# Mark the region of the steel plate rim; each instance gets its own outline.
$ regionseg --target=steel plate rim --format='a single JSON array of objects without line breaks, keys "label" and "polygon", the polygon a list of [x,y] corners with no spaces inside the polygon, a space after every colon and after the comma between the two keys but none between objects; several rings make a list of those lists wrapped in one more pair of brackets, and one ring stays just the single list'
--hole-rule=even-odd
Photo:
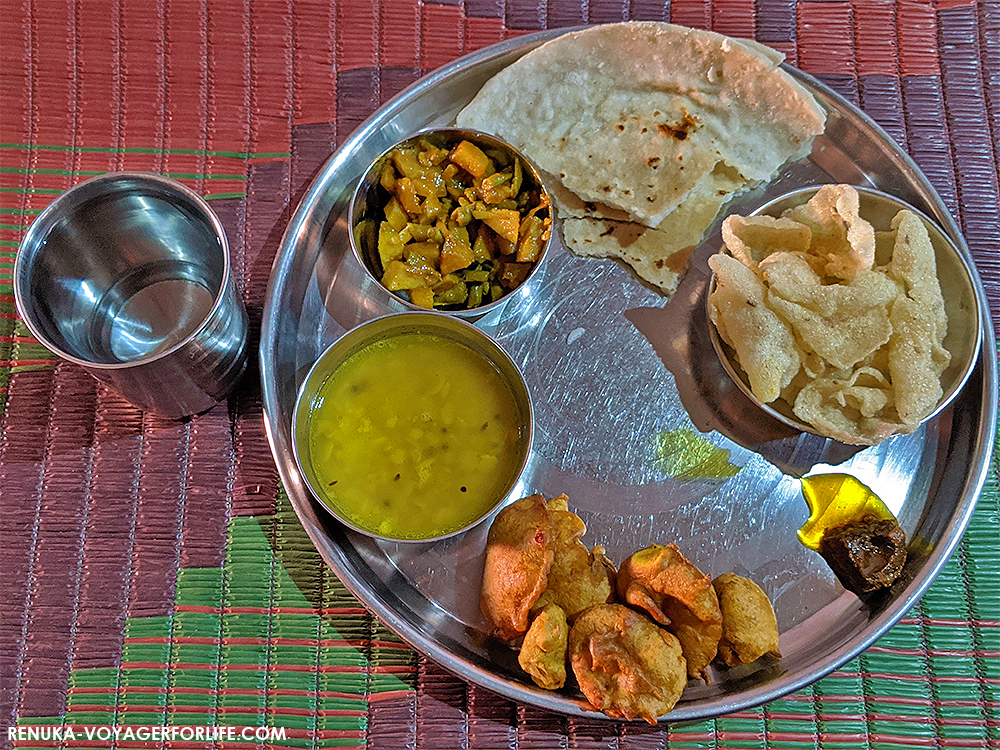
[{"label": "steel plate rim", "polygon": [[[508,698],[564,715],[618,721],[585,705],[581,699],[512,684],[490,671],[458,658],[435,641],[426,638],[383,601],[378,600],[353,577],[344,552],[308,523],[308,513],[295,489],[302,490],[304,482],[297,476],[288,441],[275,421],[278,405],[275,380],[272,376],[273,348],[280,320],[275,300],[279,284],[294,256],[295,238],[301,234],[323,192],[323,184],[384,119],[405,107],[414,96],[465,69],[521,48],[527,49],[566,33],[589,27],[551,29],[513,38],[464,55],[414,82],[375,111],[337,148],[314,178],[283,233],[272,267],[262,315],[259,361],[265,434],[280,476],[295,511],[314,546],[350,592],[376,614],[387,627],[407,643],[459,677]],[[934,550],[925,563],[926,574],[911,583],[900,596],[865,628],[863,636],[819,662],[815,669],[794,676],[786,673],[761,686],[731,696],[718,698],[690,710],[679,707],[660,719],[660,723],[687,722],[719,716],[777,699],[821,679],[868,648],[902,618],[931,585],[961,541],[988,475],[994,444],[998,407],[997,348],[985,289],[959,225],[914,160],[867,113],[809,74],[782,62],[783,68],[861,121],[892,148],[936,210],[934,216],[973,263],[975,288],[981,306],[981,337],[979,357],[983,370],[984,400],[979,441],[969,463],[976,469],[965,477],[967,489]]]}]

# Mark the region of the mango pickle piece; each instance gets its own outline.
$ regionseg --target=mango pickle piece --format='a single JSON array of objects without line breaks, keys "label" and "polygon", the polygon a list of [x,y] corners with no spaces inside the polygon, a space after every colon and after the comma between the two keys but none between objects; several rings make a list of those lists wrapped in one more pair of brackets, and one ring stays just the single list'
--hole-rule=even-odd
[{"label": "mango pickle piece", "polygon": [[531,269],[532,264],[508,261],[501,263],[499,278],[501,285],[510,290],[517,288],[526,278]]},{"label": "mango pickle piece", "polygon": [[428,282],[422,270],[414,267],[401,260],[392,260],[387,265],[381,281],[384,286],[391,291],[402,291],[427,286]]},{"label": "mango pickle piece", "polygon": [[385,219],[393,229],[399,232],[409,223],[409,218],[407,213],[397,198],[392,197],[385,208]]},{"label": "mango pickle piece", "polygon": [[390,160],[386,160],[381,169],[379,180],[383,188],[391,193],[395,189],[396,173]]},{"label": "mango pickle piece", "polygon": [[522,220],[519,231],[519,238],[517,244],[516,261],[521,262],[532,262],[537,261],[540,255],[544,240],[545,224],[537,215],[529,215]]},{"label": "mango pickle piece", "polygon": [[420,163],[416,149],[412,146],[400,147],[393,151],[390,158],[398,173],[403,177],[413,180],[418,180],[425,179],[432,169]]},{"label": "mango pickle piece", "polygon": [[406,177],[400,177],[395,182],[395,193],[405,211],[412,216],[418,216],[421,212],[421,202],[411,179]]},{"label": "mango pickle piece", "polygon": [[403,247],[403,257],[409,262],[416,256],[432,265],[438,261],[441,251],[441,247],[435,243],[427,242],[411,242]]},{"label": "mango pickle piece", "polygon": [[433,309],[434,293],[429,287],[418,287],[413,289],[409,290],[410,301],[414,304],[427,309]]}]

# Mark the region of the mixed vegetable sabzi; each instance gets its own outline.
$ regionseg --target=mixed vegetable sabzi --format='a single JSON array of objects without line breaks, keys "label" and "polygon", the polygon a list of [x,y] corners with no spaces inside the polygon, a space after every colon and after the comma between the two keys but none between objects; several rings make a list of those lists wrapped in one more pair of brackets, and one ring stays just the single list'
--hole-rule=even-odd
[{"label": "mixed vegetable sabzi", "polygon": [[377,243],[382,285],[395,292],[405,292],[413,304],[426,308],[471,309],[493,302],[518,287],[527,277],[545,247],[551,231],[551,212],[547,196],[526,172],[521,160],[499,149],[483,148],[464,138],[451,147],[425,138],[395,147],[384,161],[379,180],[390,196],[379,224]]}]

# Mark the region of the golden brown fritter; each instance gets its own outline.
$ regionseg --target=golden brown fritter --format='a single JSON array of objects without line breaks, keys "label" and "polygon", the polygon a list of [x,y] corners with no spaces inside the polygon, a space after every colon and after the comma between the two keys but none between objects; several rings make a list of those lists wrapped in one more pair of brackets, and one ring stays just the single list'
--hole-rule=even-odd
[{"label": "golden brown fritter", "polygon": [[574,623],[569,633],[569,655],[571,666],[582,691],[592,705],[610,716],[628,720],[640,718],[652,724],[675,705],[686,684],[686,665],[678,638],[657,626],[645,616],[619,604],[600,604],[585,610]]},{"label": "golden brown fritter", "polygon": [[570,621],[579,613],[590,606],[611,601],[614,597],[614,566],[605,556],[603,547],[596,545],[591,553],[580,540],[587,528],[579,516],[568,510],[568,499],[566,495],[560,495],[547,503],[553,523],[554,532],[552,537],[553,561],[548,576],[547,586],[535,606],[539,608],[549,603],[554,603],[561,607]]},{"label": "golden brown fritter", "polygon": [[717,577],[712,584],[718,598],[722,616],[722,638],[719,644],[719,657],[728,666],[750,663],[767,654],[780,657],[778,646],[779,635],[775,615],[770,600],[760,587],[751,580],[732,573],[726,573]]},{"label": "golden brown fritter", "polygon": [[564,611],[555,604],[549,604],[540,611],[531,622],[518,655],[518,663],[532,678],[536,685],[544,689],[555,690],[564,686],[567,674],[566,669],[567,644],[569,628]]},{"label": "golden brown fritter", "polygon": [[707,667],[715,657],[722,634],[722,616],[716,594],[711,584],[711,577],[702,573],[696,566],[689,562],[674,544],[652,546],[634,553],[622,563],[617,575],[617,587],[619,600],[646,611],[654,620],[674,634],[680,642],[687,664],[688,674],[693,678],[707,679]]},{"label": "golden brown fritter", "polygon": [[552,519],[543,497],[536,494],[513,502],[498,513],[488,532],[481,600],[481,607],[484,613],[496,626],[498,635],[507,640],[515,640],[528,630],[529,611],[546,586],[553,558],[552,540],[554,531]]}]

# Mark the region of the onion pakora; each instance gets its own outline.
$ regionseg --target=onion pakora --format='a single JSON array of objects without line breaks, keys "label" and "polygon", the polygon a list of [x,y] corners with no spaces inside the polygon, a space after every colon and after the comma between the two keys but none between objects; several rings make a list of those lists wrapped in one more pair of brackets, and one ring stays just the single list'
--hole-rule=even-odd
[{"label": "onion pakora", "polygon": [[617,589],[620,600],[645,611],[658,623],[672,632],[679,639],[687,664],[688,674],[693,678],[707,679],[707,667],[716,656],[722,633],[722,614],[716,594],[711,584],[711,577],[703,573],[683,555],[675,544],[652,546],[634,553],[622,563],[617,576]]},{"label": "onion pakora", "polygon": [[569,640],[569,657],[573,672],[583,693],[591,704],[609,716],[629,720],[640,718],[652,724],[676,704],[686,684],[687,670],[680,643],[674,635],[658,627],[645,616],[619,604],[603,604],[593,606],[582,613],[570,629]]},{"label": "onion pakora", "polygon": [[589,552],[580,539],[586,531],[586,526],[580,517],[568,509],[568,497],[563,494],[548,501],[547,505],[552,519],[554,531],[552,542],[553,560],[548,576],[547,586],[534,607],[539,608],[550,603],[556,604],[563,610],[570,621],[578,614],[590,606],[611,601],[614,595],[613,582],[614,566],[606,557],[602,546],[596,546]]},{"label": "onion pakora", "polygon": [[566,667],[567,649],[569,628],[564,610],[554,604],[548,604],[533,619],[525,636],[518,655],[518,661],[523,670],[530,675],[535,684],[544,689],[555,690],[564,686],[567,674]]},{"label": "onion pakora", "polygon": [[586,530],[584,522],[568,508],[568,496],[561,495],[546,502],[542,495],[536,494],[512,503],[498,514],[488,533],[481,602],[483,612],[496,625],[498,635],[513,642],[528,630],[531,614],[550,604],[559,605],[569,620],[588,607],[614,599],[614,567],[604,554],[604,548],[599,546],[589,552],[580,540]]},{"label": "onion pakora", "polygon": [[589,551],[581,540],[587,525],[569,509],[566,494],[547,501],[538,494],[516,501],[499,512],[488,533],[481,603],[483,611],[496,626],[496,634],[518,649],[518,663],[537,686],[553,691],[565,687],[569,665],[584,696],[594,707],[612,717],[654,723],[677,704],[689,678],[708,680],[708,666],[716,659],[729,666],[755,661],[766,653],[779,656],[776,618],[767,596],[753,581],[728,573],[713,579],[688,560],[675,544],[655,545],[631,554],[617,572],[600,545]]},{"label": "onion pakora", "polygon": [[730,573],[724,573],[713,580],[712,585],[717,595],[722,616],[722,637],[718,647],[718,658],[729,667],[753,662],[767,654],[780,657],[778,646],[779,634],[775,615],[769,599],[762,589],[752,580]]},{"label": "onion pakora", "polygon": [[553,558],[552,540],[554,532],[551,516],[542,495],[533,495],[513,502],[498,513],[488,532],[481,598],[481,607],[484,613],[495,625],[499,636],[507,640],[515,640],[527,631],[529,623],[529,611],[547,585],[549,571]]}]

